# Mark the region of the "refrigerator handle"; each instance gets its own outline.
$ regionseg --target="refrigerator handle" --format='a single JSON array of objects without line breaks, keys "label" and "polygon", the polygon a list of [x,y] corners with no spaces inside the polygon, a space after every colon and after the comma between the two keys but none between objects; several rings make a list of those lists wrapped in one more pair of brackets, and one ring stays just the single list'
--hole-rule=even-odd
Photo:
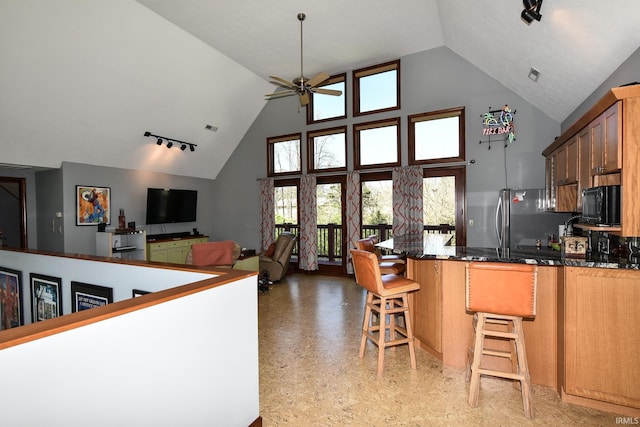
[{"label": "refrigerator handle", "polygon": [[498,244],[501,248],[502,244],[502,231],[503,231],[500,226],[500,220],[499,222],[500,213],[502,209],[502,197],[499,196],[498,199],[496,208],[495,219],[495,227]]}]

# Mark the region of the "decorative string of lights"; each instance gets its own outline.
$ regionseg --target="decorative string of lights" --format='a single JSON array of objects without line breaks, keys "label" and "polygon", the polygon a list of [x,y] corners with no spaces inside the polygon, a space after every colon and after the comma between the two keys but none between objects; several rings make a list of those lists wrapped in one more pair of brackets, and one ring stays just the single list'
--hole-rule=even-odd
[{"label": "decorative string of lights", "polygon": [[540,21],[542,16],[540,13],[542,2],[544,0],[523,0],[524,9],[521,14],[521,18],[524,20],[527,25],[530,25],[534,19]]},{"label": "decorative string of lights", "polygon": [[152,137],[157,139],[157,145],[162,145],[162,143],[166,141],[166,146],[170,149],[174,144],[180,145],[180,148],[183,152],[188,146],[191,152],[195,151],[196,144],[182,141],[158,135],[155,135],[148,131],[147,130],[144,134],[145,137]]}]

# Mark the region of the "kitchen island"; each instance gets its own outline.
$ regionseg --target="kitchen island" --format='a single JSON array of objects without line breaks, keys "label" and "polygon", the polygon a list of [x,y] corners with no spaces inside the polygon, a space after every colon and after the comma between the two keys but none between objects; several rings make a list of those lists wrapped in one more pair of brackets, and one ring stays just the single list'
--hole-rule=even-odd
[{"label": "kitchen island", "polygon": [[[558,251],[525,247],[507,251],[492,248],[446,247],[443,236],[425,235],[402,236],[380,243],[381,247],[407,255],[407,276],[421,284],[421,289],[413,294],[411,299],[416,345],[442,359],[444,366],[464,370],[471,340],[473,315],[465,310],[465,269],[468,262],[481,261],[538,264],[537,316],[524,322],[528,362],[532,383],[555,388],[564,401],[628,416],[640,416],[640,335],[636,329],[640,322],[640,265],[627,260],[607,256],[578,258],[565,257]],[[487,366],[506,368],[505,361],[486,357],[483,363]]]}]

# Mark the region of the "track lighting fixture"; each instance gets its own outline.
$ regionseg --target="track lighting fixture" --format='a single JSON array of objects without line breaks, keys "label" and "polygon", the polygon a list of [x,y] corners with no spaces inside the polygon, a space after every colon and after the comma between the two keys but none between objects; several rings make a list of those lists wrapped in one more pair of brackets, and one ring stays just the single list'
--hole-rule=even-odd
[{"label": "track lighting fixture", "polygon": [[164,141],[168,142],[166,145],[169,149],[175,144],[179,144],[182,151],[186,150],[187,146],[189,146],[191,152],[194,152],[197,144],[182,141],[157,135],[155,135],[148,131],[147,130],[144,134],[145,137],[153,137],[157,139],[156,144],[161,146]]},{"label": "track lighting fixture", "polygon": [[534,19],[540,21],[542,16],[540,13],[541,6],[542,4],[542,0],[523,0],[524,9],[521,14],[521,17],[529,26]]}]

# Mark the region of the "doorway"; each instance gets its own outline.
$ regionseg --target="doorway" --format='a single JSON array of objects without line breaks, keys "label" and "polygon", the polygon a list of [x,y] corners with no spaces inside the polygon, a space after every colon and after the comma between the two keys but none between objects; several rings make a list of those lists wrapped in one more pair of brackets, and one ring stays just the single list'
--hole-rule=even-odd
[{"label": "doorway", "polygon": [[0,177],[0,245],[5,247],[27,249],[26,213],[26,178]]}]

